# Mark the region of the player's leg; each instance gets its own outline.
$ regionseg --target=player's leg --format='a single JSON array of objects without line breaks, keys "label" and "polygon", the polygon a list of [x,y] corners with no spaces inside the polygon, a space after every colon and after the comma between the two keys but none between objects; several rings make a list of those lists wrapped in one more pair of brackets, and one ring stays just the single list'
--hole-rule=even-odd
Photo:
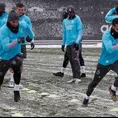
[{"label": "player's leg", "polygon": [[69,62],[69,57],[68,59],[67,50],[64,55],[64,59],[62,68],[60,72],[54,73],[53,74],[53,75],[61,77],[65,76],[64,75],[65,70]]},{"label": "player's leg", "polygon": [[110,66],[103,66],[99,64],[98,63],[97,69],[95,73],[94,78],[89,85],[86,93],[85,98],[84,96],[83,106],[87,106],[88,104],[90,95],[91,95],[95,88],[104,77],[110,70]]}]

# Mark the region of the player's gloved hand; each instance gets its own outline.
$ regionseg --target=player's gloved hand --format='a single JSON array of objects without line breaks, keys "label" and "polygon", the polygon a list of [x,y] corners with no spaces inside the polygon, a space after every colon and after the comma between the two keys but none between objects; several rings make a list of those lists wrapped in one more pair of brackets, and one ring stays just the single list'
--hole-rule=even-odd
[{"label": "player's gloved hand", "polygon": [[65,45],[62,45],[61,49],[64,53],[65,51]]},{"label": "player's gloved hand", "polygon": [[23,37],[19,37],[17,40],[19,44],[21,43],[25,43],[25,38]]},{"label": "player's gloved hand", "polygon": [[35,47],[35,45],[32,41],[31,43],[31,49],[32,51]]},{"label": "player's gloved hand", "polygon": [[79,44],[74,43],[73,46],[73,47],[77,52],[79,49]]},{"label": "player's gloved hand", "polygon": [[33,40],[28,36],[27,35],[26,40],[27,42],[31,42]]}]

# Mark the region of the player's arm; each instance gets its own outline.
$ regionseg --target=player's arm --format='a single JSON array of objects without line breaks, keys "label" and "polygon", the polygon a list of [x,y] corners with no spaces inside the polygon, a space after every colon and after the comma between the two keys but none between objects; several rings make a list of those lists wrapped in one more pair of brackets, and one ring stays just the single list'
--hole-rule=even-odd
[{"label": "player's arm", "polygon": [[21,44],[19,43],[24,43],[25,41],[24,37],[20,37],[15,40],[12,42],[10,40],[9,36],[2,36],[1,39],[1,46],[5,52],[6,51],[7,51],[11,49],[17,45]]},{"label": "player's arm", "polygon": [[105,17],[105,21],[111,23],[112,23],[112,21],[116,18],[118,18],[118,15],[112,15],[116,12],[116,8],[112,8],[106,15]]},{"label": "player's arm", "polygon": [[62,46],[65,46],[66,40],[66,30],[65,25],[63,20],[62,29]]},{"label": "player's arm", "polygon": [[79,44],[82,38],[83,29],[83,25],[80,18],[78,16],[77,21],[77,30],[78,34],[77,39],[75,43],[78,44]]}]

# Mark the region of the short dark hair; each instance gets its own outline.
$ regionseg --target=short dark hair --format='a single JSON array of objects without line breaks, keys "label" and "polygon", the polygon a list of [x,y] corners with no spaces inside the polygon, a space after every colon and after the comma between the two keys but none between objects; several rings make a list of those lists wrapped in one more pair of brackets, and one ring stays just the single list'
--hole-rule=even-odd
[{"label": "short dark hair", "polygon": [[24,7],[24,4],[22,3],[18,3],[17,2],[16,7],[20,7],[20,8]]},{"label": "short dark hair", "polygon": [[118,25],[118,18],[116,18],[112,21],[112,25],[115,26],[117,23]]}]

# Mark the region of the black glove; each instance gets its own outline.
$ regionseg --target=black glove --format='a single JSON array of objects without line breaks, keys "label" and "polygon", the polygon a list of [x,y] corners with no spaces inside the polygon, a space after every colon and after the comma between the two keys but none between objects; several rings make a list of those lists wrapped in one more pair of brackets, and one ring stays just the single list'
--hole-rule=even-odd
[{"label": "black glove", "polygon": [[118,14],[118,7],[116,7],[116,14]]},{"label": "black glove", "polygon": [[73,46],[73,47],[77,52],[79,49],[79,44],[74,43]]},{"label": "black glove", "polygon": [[64,53],[65,52],[64,47],[65,49],[65,45],[62,45],[61,49]]},{"label": "black glove", "polygon": [[31,50],[33,50],[35,46],[35,45],[32,41],[31,46]]},{"label": "black glove", "polygon": [[17,40],[19,44],[21,43],[25,43],[25,38],[23,37],[19,37]]},{"label": "black glove", "polygon": [[27,42],[31,42],[33,40],[28,36],[27,35],[26,40]]}]

